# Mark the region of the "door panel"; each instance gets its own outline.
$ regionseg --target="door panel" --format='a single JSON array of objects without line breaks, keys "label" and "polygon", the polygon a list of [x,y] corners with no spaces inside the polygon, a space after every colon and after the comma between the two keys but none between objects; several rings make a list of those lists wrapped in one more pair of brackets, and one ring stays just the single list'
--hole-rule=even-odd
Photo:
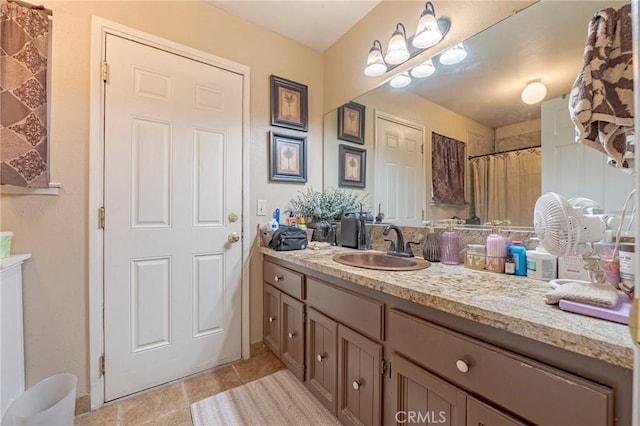
[{"label": "door panel", "polygon": [[280,343],[281,339],[280,300],[280,291],[265,283],[264,286],[264,298],[263,302],[264,310],[264,342],[279,358],[281,352]]},{"label": "door panel", "polygon": [[338,418],[344,425],[379,425],[381,413],[381,374],[382,346],[375,342],[355,332],[340,324],[338,328]]},{"label": "door panel", "polygon": [[242,233],[241,220],[230,224],[226,218],[230,212],[242,215],[242,76],[222,69],[112,35],[106,35],[106,53],[109,75],[105,88],[104,199],[106,222],[104,234],[105,396],[107,401],[188,375],[239,358],[241,351],[241,280],[242,244],[229,244],[226,237],[232,232]]},{"label": "door panel", "polygon": [[280,298],[281,302],[280,310],[282,319],[281,348],[282,360],[287,366],[296,376],[299,380],[304,381],[304,304],[281,292]]},{"label": "door panel", "polygon": [[376,151],[376,196],[375,205],[380,204],[384,217],[385,222],[398,222],[409,225],[420,225],[422,220],[423,203],[416,200],[425,200],[425,179],[422,149],[423,143],[423,130],[421,126],[408,123],[385,116],[376,115],[376,133],[375,137]]},{"label": "door panel", "polygon": [[336,405],[337,361],[337,323],[329,318],[310,308],[307,313],[307,380],[305,383],[312,393],[335,415],[336,413]]}]

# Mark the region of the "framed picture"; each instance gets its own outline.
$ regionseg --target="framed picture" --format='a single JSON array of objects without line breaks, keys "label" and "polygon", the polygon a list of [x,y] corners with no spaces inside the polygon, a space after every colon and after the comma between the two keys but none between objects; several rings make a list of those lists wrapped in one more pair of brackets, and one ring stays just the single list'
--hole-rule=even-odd
[{"label": "framed picture", "polygon": [[297,130],[308,131],[308,86],[272,75],[270,76],[271,88],[271,125],[293,129]]},{"label": "framed picture", "polygon": [[270,181],[300,182],[302,183],[307,182],[307,163],[306,144],[307,138],[302,136],[295,136],[283,134],[271,131],[269,132],[270,138]]},{"label": "framed picture", "polygon": [[366,150],[342,144],[339,147],[339,186],[343,186],[364,188],[366,185]]},{"label": "framed picture", "polygon": [[364,144],[365,142],[364,136],[365,124],[365,106],[354,102],[350,102],[338,108],[338,139],[360,144]]}]

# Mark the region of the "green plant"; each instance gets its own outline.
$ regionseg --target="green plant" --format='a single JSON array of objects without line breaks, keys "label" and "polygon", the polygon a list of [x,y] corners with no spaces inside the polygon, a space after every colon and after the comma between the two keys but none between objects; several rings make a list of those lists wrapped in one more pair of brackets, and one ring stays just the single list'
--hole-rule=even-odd
[{"label": "green plant", "polygon": [[291,199],[290,202],[292,209],[295,213],[303,217],[308,221],[315,221],[340,220],[345,213],[359,211],[365,197],[352,192],[348,192],[340,188],[328,188],[322,191],[317,191],[310,187],[305,192],[299,191],[297,198]]}]

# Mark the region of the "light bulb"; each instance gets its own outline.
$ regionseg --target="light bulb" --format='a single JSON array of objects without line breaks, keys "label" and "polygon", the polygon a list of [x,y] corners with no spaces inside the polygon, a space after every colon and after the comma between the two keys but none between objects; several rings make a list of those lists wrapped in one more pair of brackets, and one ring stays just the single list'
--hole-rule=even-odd
[{"label": "light bulb", "polygon": [[443,37],[443,35],[438,25],[435,15],[435,11],[431,2],[427,2],[426,6],[420,17],[412,43],[413,47],[424,49],[432,46],[438,43]]},{"label": "light bulb", "polygon": [[423,78],[427,77],[431,75],[435,72],[435,67],[431,59],[429,59],[423,63],[413,68],[410,72],[412,77],[417,78]]},{"label": "light bulb", "polygon": [[[385,55],[384,59],[386,63],[394,65],[400,64],[406,61],[410,56],[406,42],[406,37],[403,24],[398,23],[396,29],[392,35],[389,44],[386,55]],[[404,31],[399,31],[400,27]]]},{"label": "light bulb", "polygon": [[439,62],[444,65],[452,65],[457,63],[463,60],[467,55],[467,53],[462,43],[458,44],[446,50],[441,54],[440,53]]},{"label": "light bulb", "polygon": [[411,83],[411,79],[408,73],[407,72],[403,72],[403,73],[397,75],[391,79],[389,83],[392,87],[397,88],[401,88],[406,86]]},{"label": "light bulb", "polygon": [[365,75],[371,77],[376,77],[384,74],[387,70],[386,64],[382,56],[380,43],[376,39],[369,53],[366,66],[364,72]]}]

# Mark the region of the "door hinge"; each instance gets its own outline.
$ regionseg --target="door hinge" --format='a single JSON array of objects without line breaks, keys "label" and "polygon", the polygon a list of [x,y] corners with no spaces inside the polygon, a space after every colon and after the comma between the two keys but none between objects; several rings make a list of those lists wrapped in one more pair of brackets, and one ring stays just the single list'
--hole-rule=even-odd
[{"label": "door hinge", "polygon": [[102,81],[106,83],[108,80],[108,63],[105,61],[102,62],[101,71]]},{"label": "door hinge", "polygon": [[383,359],[381,362],[380,367],[380,373],[383,377],[388,371],[388,375],[390,379],[391,377],[391,362]]},{"label": "door hinge", "polygon": [[102,354],[99,359],[99,377],[100,377],[104,376],[105,372],[105,356],[106,355]]},{"label": "door hinge", "polygon": [[104,229],[105,227],[105,209],[104,207],[100,207],[99,210],[99,225],[98,225],[100,229]]},{"label": "door hinge", "polygon": [[424,144],[422,144],[421,147],[421,153],[424,154]]}]

